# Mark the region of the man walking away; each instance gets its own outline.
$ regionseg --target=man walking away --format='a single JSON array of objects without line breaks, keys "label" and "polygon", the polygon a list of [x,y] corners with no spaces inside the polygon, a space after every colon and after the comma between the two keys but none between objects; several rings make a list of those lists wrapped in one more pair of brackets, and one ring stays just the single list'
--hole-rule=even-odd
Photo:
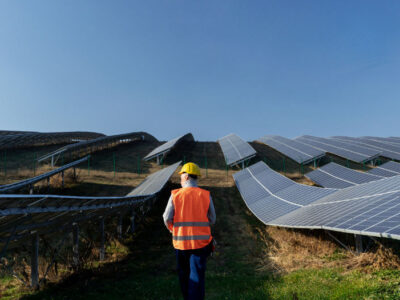
[{"label": "man walking away", "polygon": [[172,234],[173,244],[176,254],[178,274],[182,293],[185,300],[200,300],[204,299],[205,293],[205,280],[206,260],[212,251],[213,247],[213,240],[210,225],[215,223],[216,217],[214,205],[209,191],[202,189],[197,186],[197,179],[201,176],[200,169],[196,164],[189,162],[184,165],[179,173],[181,176],[181,189],[172,190],[167,206],[163,215],[164,223]]}]

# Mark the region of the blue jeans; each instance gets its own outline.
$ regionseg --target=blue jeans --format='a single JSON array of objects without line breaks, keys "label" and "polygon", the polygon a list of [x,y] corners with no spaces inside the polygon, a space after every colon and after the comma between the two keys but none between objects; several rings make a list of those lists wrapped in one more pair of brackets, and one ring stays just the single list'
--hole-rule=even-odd
[{"label": "blue jeans", "polygon": [[205,281],[206,259],[210,255],[212,247],[212,241],[210,244],[204,247],[199,249],[189,250],[180,250],[176,249],[176,254],[178,274],[182,293],[185,300],[203,300],[205,295]]}]

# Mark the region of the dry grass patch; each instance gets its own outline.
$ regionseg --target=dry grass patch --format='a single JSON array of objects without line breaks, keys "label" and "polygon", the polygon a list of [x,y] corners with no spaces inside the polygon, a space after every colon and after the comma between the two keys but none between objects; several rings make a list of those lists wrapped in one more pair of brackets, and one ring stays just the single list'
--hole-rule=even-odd
[{"label": "dry grass patch", "polygon": [[266,245],[263,255],[260,260],[261,269],[269,269],[279,273],[289,273],[298,270],[305,269],[341,268],[346,271],[359,270],[368,273],[374,271],[386,269],[400,269],[400,261],[399,257],[391,247],[386,247],[380,243],[368,252],[362,253],[358,255],[352,251],[341,248],[334,242],[328,239],[323,232],[305,232],[274,227],[266,227],[266,229],[258,229],[261,238]]}]

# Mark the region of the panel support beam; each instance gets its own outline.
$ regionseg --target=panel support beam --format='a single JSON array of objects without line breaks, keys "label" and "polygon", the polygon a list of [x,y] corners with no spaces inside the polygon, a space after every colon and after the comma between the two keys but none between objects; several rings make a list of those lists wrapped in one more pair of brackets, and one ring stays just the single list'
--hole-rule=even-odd
[{"label": "panel support beam", "polygon": [[356,252],[359,254],[363,252],[363,248],[362,237],[361,235],[354,234],[355,240]]}]

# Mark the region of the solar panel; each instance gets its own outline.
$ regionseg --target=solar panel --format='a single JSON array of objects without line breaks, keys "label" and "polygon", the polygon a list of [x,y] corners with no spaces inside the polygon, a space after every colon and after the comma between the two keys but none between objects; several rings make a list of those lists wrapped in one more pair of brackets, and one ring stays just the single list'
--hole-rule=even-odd
[{"label": "solar panel", "polygon": [[225,158],[226,164],[229,166],[235,165],[243,162],[255,156],[256,152],[248,143],[243,140],[238,136],[234,134],[230,134],[217,140],[221,148]]},{"label": "solar panel", "polygon": [[[264,180],[268,177],[283,176],[279,174],[270,175],[273,171],[261,162],[234,174],[235,182],[247,206],[264,224],[284,227],[316,229],[324,229],[356,234],[400,239],[400,176],[395,176],[352,186],[344,189],[332,189],[311,187],[307,190],[296,186],[303,186],[295,183],[290,184],[285,181],[278,190],[269,189],[269,180]],[[306,204],[291,201],[283,192],[292,188],[290,194],[299,195],[308,200]]]},{"label": "solar panel", "polygon": [[0,149],[5,149],[21,147],[34,146],[56,144],[67,143],[71,143],[77,140],[86,140],[93,139],[104,136],[104,134],[97,133],[93,132],[52,132],[48,133],[34,132],[18,132],[6,131],[0,134]]},{"label": "solar panel", "polygon": [[[150,141],[157,141],[153,136],[145,132],[132,132],[130,133],[120,134],[108,136],[102,136],[94,139],[82,141],[72,144],[65,146],[43,156],[37,159],[39,162],[45,160],[49,158],[53,158],[63,153],[78,153],[85,152],[91,153],[95,149],[102,149],[110,145],[129,142],[136,141],[141,141],[145,140]],[[53,166],[53,160],[52,163]]]},{"label": "solar panel", "polygon": [[182,141],[194,141],[193,135],[189,132],[188,134],[177,137],[161,145],[153,150],[148,154],[144,157],[144,160],[150,160],[150,159],[164,155],[173,149],[176,145]]},{"label": "solar panel", "polygon": [[338,164],[331,162],[317,169],[306,174],[305,176],[313,181],[322,187],[335,188],[339,189],[344,188],[351,186],[376,180],[382,179],[383,177],[367,173],[361,172],[347,168]]},{"label": "solar panel", "polygon": [[139,196],[155,194],[159,192],[167,182],[176,170],[181,163],[181,161],[178,162],[150,175],[137,187],[126,196],[141,195]]},{"label": "solar panel", "polygon": [[325,152],[312,147],[294,140],[291,140],[280,136],[272,135],[266,135],[257,140],[267,145],[295,161],[300,164],[306,164],[324,156]]},{"label": "solar panel", "polygon": [[[4,242],[8,239],[17,239],[33,229],[45,232],[54,228],[60,229],[61,224],[68,224],[99,215],[105,215],[111,211],[121,209],[128,206],[134,206],[139,205],[153,198],[162,188],[178,167],[180,163],[180,161],[149,176],[135,189],[125,196],[103,197],[74,196],[54,195],[0,195],[0,242]],[[49,225],[57,224],[56,227]]]},{"label": "solar panel", "polygon": [[328,152],[355,162],[360,163],[371,161],[380,155],[381,151],[373,149],[345,141],[334,139],[330,139],[311,136],[306,135],[296,138],[295,140],[310,146],[314,147],[323,151]]},{"label": "solar panel", "polygon": [[400,163],[392,162],[394,161],[389,161],[368,171],[368,173],[385,177],[390,177],[398,175],[400,175]]},{"label": "solar panel", "polygon": [[376,149],[377,151],[381,151],[381,156],[386,157],[392,159],[400,160],[400,147],[396,146],[393,144],[386,143],[381,141],[379,141],[363,138],[356,138],[350,137],[336,136],[335,139],[345,140],[348,142],[373,149]]},{"label": "solar panel", "polygon": [[375,141],[391,144],[396,146],[400,147],[400,140],[396,139],[397,138],[383,137],[365,136],[364,136],[360,138],[362,138]]},{"label": "solar panel", "polygon": [[233,175],[237,187],[248,208],[261,220],[265,223],[267,223],[281,216],[319,199],[336,191],[335,189],[326,189],[299,184],[272,170],[263,162],[259,162]]},{"label": "solar panel", "polygon": [[81,163],[85,161],[87,161],[90,156],[87,156],[83,158],[67,164],[59,168],[31,178],[17,182],[0,186],[0,192],[3,192],[1,193],[7,192],[14,191],[27,186],[32,185],[40,181],[60,173],[68,169],[76,166]]}]

